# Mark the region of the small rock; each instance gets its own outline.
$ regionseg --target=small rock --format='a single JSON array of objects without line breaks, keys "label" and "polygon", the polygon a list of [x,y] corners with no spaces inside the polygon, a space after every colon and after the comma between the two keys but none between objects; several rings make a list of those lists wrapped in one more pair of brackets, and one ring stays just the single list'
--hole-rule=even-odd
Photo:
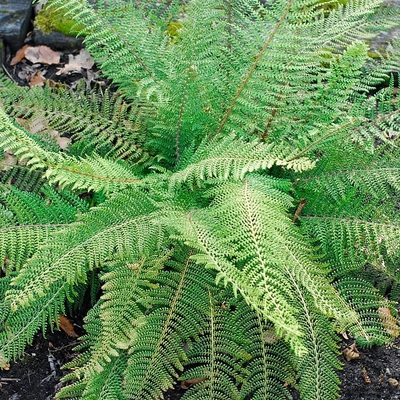
[{"label": "small rock", "polygon": [[56,31],[46,34],[39,30],[40,29],[35,28],[32,35],[34,43],[37,45],[44,45],[56,49],[64,50],[67,49],[80,49],[83,45],[83,38],[77,38],[65,35],[61,33]]},{"label": "small rock", "polygon": [[15,53],[22,45],[30,26],[30,21],[32,13],[32,7],[31,0],[2,0],[0,3],[0,42],[2,38],[10,48],[12,53]]}]

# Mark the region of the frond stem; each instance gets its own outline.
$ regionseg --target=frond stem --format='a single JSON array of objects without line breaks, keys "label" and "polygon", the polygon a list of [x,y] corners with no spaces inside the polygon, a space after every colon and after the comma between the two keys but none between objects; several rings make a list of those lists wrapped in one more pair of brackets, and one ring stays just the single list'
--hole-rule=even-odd
[{"label": "frond stem", "polygon": [[305,148],[302,150],[295,156],[286,161],[291,162],[301,157],[306,154],[314,147],[318,144],[322,142],[330,136],[335,134],[336,133],[349,126],[353,125],[355,121],[353,119],[353,121],[345,123],[345,124],[339,126],[339,127],[328,132],[313,142]]},{"label": "frond stem", "polygon": [[187,95],[187,91],[189,83],[190,73],[190,67],[185,71],[187,72],[182,97],[179,113],[178,119],[178,123],[175,138],[175,145],[176,159],[177,163],[180,157],[180,135],[182,123],[182,119],[186,101]]},{"label": "frond stem", "polygon": [[265,43],[261,50],[258,54],[251,66],[248,72],[237,90],[235,95],[231,102],[231,103],[224,115],[216,131],[213,136],[217,136],[221,132],[233,109],[242,92],[249,81],[257,66],[267,50],[273,39],[278,30],[281,26],[285,20],[291,8],[293,0],[289,0],[287,5],[281,18],[275,26]]}]

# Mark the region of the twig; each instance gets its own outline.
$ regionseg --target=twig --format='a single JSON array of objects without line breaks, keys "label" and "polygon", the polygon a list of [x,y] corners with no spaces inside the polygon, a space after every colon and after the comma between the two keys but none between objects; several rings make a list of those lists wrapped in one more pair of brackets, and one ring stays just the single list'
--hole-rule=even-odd
[{"label": "twig", "polygon": [[9,72],[6,68],[4,64],[2,64],[2,68],[7,76],[15,83],[17,83],[16,81]]}]

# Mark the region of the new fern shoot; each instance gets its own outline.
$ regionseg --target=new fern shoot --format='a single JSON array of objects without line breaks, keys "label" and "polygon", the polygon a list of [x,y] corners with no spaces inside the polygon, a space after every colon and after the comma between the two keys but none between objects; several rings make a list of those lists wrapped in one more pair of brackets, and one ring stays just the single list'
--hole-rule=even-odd
[{"label": "new fern shoot", "polygon": [[[338,346],[339,334],[345,332],[362,346],[388,343],[399,333],[396,309],[400,290],[400,217],[398,206],[400,192],[399,103],[395,78],[400,68],[400,44],[394,40],[381,55],[370,57],[370,41],[379,31],[398,25],[400,13],[378,0],[323,1],[319,0],[206,0],[114,1],[52,0],[52,7],[73,22],[105,77],[113,81],[112,89],[51,87],[19,88],[2,76],[0,83],[0,146],[6,155],[0,164],[0,366],[20,357],[37,332],[52,329],[59,317],[91,297],[92,305],[85,319],[85,335],[80,338],[76,359],[65,366],[70,371],[57,398],[90,400],[125,399],[155,400],[179,381],[194,382],[182,399],[245,400],[290,399],[289,386],[295,386],[303,400],[337,399],[340,391]],[[51,134],[55,131],[70,138],[70,147],[61,150]],[[35,135],[29,131],[32,125],[42,127]]]}]

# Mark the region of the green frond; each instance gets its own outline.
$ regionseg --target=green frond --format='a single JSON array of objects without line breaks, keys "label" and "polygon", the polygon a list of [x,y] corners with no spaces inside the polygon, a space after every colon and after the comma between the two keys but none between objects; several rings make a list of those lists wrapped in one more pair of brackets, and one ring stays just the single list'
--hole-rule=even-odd
[{"label": "green frond", "polygon": [[335,370],[340,369],[341,364],[338,358],[338,338],[335,334],[333,327],[329,319],[314,309],[304,297],[299,297],[303,312],[298,315],[299,320],[304,330],[304,341],[307,353],[299,359],[297,367],[299,383],[298,389],[302,400],[314,400],[337,399],[338,397],[340,382]]},{"label": "green frond", "polygon": [[278,339],[272,324],[266,323],[259,315],[248,311],[243,303],[238,306],[240,319],[234,328],[236,332],[238,326],[243,327],[243,337],[247,339],[246,345],[246,349],[252,358],[245,364],[245,368],[248,373],[240,391],[240,399],[266,400],[290,398],[287,388],[288,384],[294,380],[294,368],[292,356],[292,352],[288,344],[282,339]]},{"label": "green frond", "polygon": [[[0,254],[1,266],[4,272],[8,273],[13,270],[20,270],[28,258],[36,252],[42,242],[48,239],[52,234],[65,228],[76,219],[77,213],[88,208],[75,196],[64,196],[62,192],[58,192],[43,183],[41,187],[33,185],[34,192],[18,190],[17,186],[26,187],[25,180],[20,180],[15,186],[8,183],[0,183]],[[6,180],[10,179],[9,174],[5,174]],[[32,174],[26,175],[32,177]]]},{"label": "green frond", "polygon": [[[153,262],[144,259],[132,263],[117,261],[108,266],[108,271],[100,278],[104,283],[102,287],[103,294],[100,299],[98,308],[95,313],[90,312],[85,321],[85,329],[92,334],[83,338],[83,344],[80,348],[89,347],[86,351],[90,353],[71,363],[67,366],[74,369],[73,376],[88,383],[94,379],[96,375],[106,369],[106,365],[120,355],[120,350],[128,350],[136,340],[138,326],[145,323],[144,315],[146,308],[141,305],[142,298],[147,296],[146,291],[156,285],[152,282],[162,266],[162,258]],[[81,364],[84,358],[86,363]],[[96,339],[92,340],[94,335]]]},{"label": "green frond", "polygon": [[139,86],[145,93],[144,98],[151,97],[154,92],[159,91],[158,74],[158,68],[155,62],[159,55],[163,53],[167,44],[161,24],[154,18],[151,11],[147,18],[140,7],[128,6],[124,3],[116,2],[112,4],[107,3],[107,12],[98,11],[86,1],[74,0],[67,3],[57,0],[52,3],[69,18],[75,22],[77,27],[83,27],[80,33],[84,35],[86,48],[91,52],[95,59],[101,61],[101,67],[114,82],[131,98],[135,97]]},{"label": "green frond", "polygon": [[[287,209],[291,203],[290,197],[276,189],[270,181],[254,177],[242,183],[230,183],[222,186],[216,191],[216,196],[209,210],[191,210],[181,216],[173,215],[173,220],[166,219],[180,234],[181,239],[201,252],[193,257],[196,261],[218,271],[217,282],[222,281],[226,284],[231,284],[235,293],[240,292],[248,304],[264,315],[265,318],[273,322],[279,334],[284,336],[300,355],[304,350],[302,340],[303,333],[294,316],[295,312],[292,299],[297,283],[301,283],[315,300],[315,306],[324,314],[338,318],[343,324],[357,317],[349,310],[343,310],[343,306],[338,304],[338,297],[324,277],[326,271],[314,261],[311,249],[299,234],[287,215]],[[223,224],[214,225],[217,220]]]},{"label": "green frond", "polygon": [[162,233],[157,225],[152,223],[150,214],[154,207],[149,201],[147,197],[139,192],[122,192],[114,196],[89,212],[80,216],[77,220],[66,229],[57,232],[42,245],[12,282],[14,289],[10,295],[6,296],[7,301],[11,303],[13,309],[25,306],[38,296],[43,296],[49,289],[52,283],[63,281],[73,284],[85,282],[87,271],[101,267],[107,259],[115,255],[131,257],[149,254],[160,246],[162,239]]},{"label": "green frond", "polygon": [[398,241],[398,218],[396,193],[399,189],[398,151],[393,145],[389,144],[376,149],[373,154],[365,154],[361,152],[359,147],[354,145],[342,150],[338,149],[331,151],[329,156],[323,157],[314,170],[304,174],[296,183],[296,196],[306,199],[307,203],[302,212],[301,219],[303,229],[310,235],[318,238],[324,253],[342,263],[346,260],[355,261],[358,256],[362,259],[372,261],[381,257],[393,259],[399,255]]},{"label": "green frond", "polygon": [[[112,362],[106,364],[103,369],[92,376],[90,380],[81,380],[62,388],[55,398],[98,400],[124,400],[125,398],[122,392],[122,375],[127,363],[127,356],[121,352],[118,357],[112,357]],[[63,378],[63,382],[68,382],[71,377],[67,376]]]},{"label": "green frond", "polygon": [[232,136],[228,136],[219,140],[215,140],[201,148],[187,162],[188,165],[180,171],[175,172],[170,179],[172,185],[187,182],[191,187],[200,186],[201,181],[215,178],[223,180],[227,180],[231,177],[236,180],[243,179],[246,174],[250,172],[269,169],[275,165],[298,171],[308,170],[314,167],[314,163],[306,158],[302,158],[296,159],[296,162],[288,161],[292,156],[288,154],[283,154],[274,146],[261,143],[258,139],[248,142],[235,138]]},{"label": "green frond", "polygon": [[355,325],[349,326],[349,330],[354,336],[360,344],[364,346],[381,345],[390,341],[399,334],[399,328],[394,305],[384,298],[373,285],[361,277],[349,275],[338,280],[336,285],[337,289],[343,298],[352,308],[356,310],[359,316],[359,323]]},{"label": "green frond", "polygon": [[65,155],[59,152],[55,152],[47,151],[41,147],[33,136],[23,129],[12,122],[2,109],[0,109],[0,146],[7,150],[12,152],[20,161],[25,161],[27,166],[33,169],[37,169],[46,170],[45,175],[51,184],[57,183],[66,186],[72,186],[73,189],[83,189],[97,191],[103,190],[107,192],[119,190],[139,182],[139,180],[127,167],[116,161],[102,158],[96,155],[84,158]]},{"label": "green frond", "polygon": [[233,299],[231,291],[220,291],[214,295],[210,294],[210,311],[208,317],[208,328],[205,332],[189,351],[184,374],[179,378],[184,382],[199,381],[190,388],[182,399],[264,399],[286,399],[290,397],[285,384],[291,380],[291,372],[293,367],[290,360],[291,352],[289,346],[282,340],[277,340],[272,324],[265,324],[255,312],[250,311],[242,298]]},{"label": "green frond", "polygon": [[173,387],[173,383],[178,377],[179,371],[183,371],[183,361],[187,360],[185,346],[198,339],[201,332],[206,329],[205,320],[208,310],[208,286],[213,284],[214,276],[194,263],[189,258],[190,254],[185,253],[178,258],[179,265],[176,261],[169,265],[169,270],[162,271],[153,281],[158,286],[150,292],[146,302],[150,307],[145,318],[145,323],[137,329],[137,339],[130,347],[128,365],[124,373],[124,394],[128,398],[153,400],[161,397],[163,391]]},{"label": "green frond", "polygon": [[36,87],[29,90],[24,87],[9,87],[0,91],[3,107],[8,114],[20,120],[27,129],[42,137],[46,135],[49,140],[53,139],[55,149],[59,148],[56,142],[56,136],[64,136],[69,139],[69,146],[65,151],[81,156],[94,153],[112,159],[123,159],[135,162],[148,158],[143,148],[145,118],[149,113],[145,105],[134,103],[128,103],[118,94],[113,94],[108,90],[102,91],[98,88],[89,90],[80,85],[74,91],[64,86],[55,87],[45,86],[44,88]]},{"label": "green frond", "polygon": [[302,400],[334,400],[339,393],[337,333],[349,332],[361,345],[384,344],[399,335],[396,307],[400,291],[399,196],[400,185],[398,139],[400,132],[398,84],[400,41],[376,50],[369,41],[381,31],[396,26],[400,12],[392,12],[378,0],[237,0],[171,0],[125,1],[52,0],[57,12],[72,20],[111,89],[76,87],[17,88],[1,77],[0,82],[0,182],[0,366],[19,356],[38,330],[45,332],[68,310],[78,309],[89,294],[93,305],[85,319],[86,334],[81,338],[76,359],[65,366],[70,369],[58,398],[89,400],[157,399],[180,380],[189,386],[185,399],[289,400],[291,383],[299,390]]},{"label": "green frond", "polygon": [[395,222],[389,223],[373,221],[372,222],[350,217],[336,217],[328,216],[303,216],[303,225],[310,235],[317,237],[321,243],[325,252],[335,255],[342,263],[347,257],[355,261],[359,256],[367,260],[371,258],[375,259],[382,253],[390,256],[394,253],[398,254],[399,226],[399,222]]},{"label": "green frond", "polygon": [[7,292],[2,296],[3,302],[1,306],[1,325],[3,328],[0,332],[0,368],[8,364],[10,360],[20,358],[23,354],[27,343],[32,343],[33,337],[41,327],[44,335],[48,326],[52,327],[60,314],[65,314],[65,301],[67,296],[71,291],[70,285],[66,282],[58,281],[50,286],[47,293],[31,302],[27,307],[16,310],[12,309],[9,301],[4,300],[13,291],[9,285]]},{"label": "green frond", "polygon": [[59,184],[64,187],[70,187],[74,190],[99,191],[105,191],[106,193],[123,190],[125,188],[139,183],[140,179],[125,165],[119,162],[103,158],[96,155],[90,157],[78,158],[59,155],[54,162],[44,162],[43,166],[47,168],[44,175],[51,184]]},{"label": "green frond", "polygon": [[208,292],[209,300],[209,309],[207,317],[208,323],[206,331],[188,352],[187,356],[192,367],[179,378],[182,380],[200,379],[200,383],[195,384],[183,397],[185,399],[206,399],[225,400],[229,399],[236,400],[240,398],[238,387],[244,381],[247,374],[244,368],[243,363],[253,357],[246,350],[241,342],[244,341],[244,336],[235,314],[224,309],[217,301],[210,291]]},{"label": "green frond", "polygon": [[38,171],[30,171],[25,165],[13,164],[14,161],[8,161],[6,156],[0,163],[2,170],[0,176],[0,183],[3,185],[15,186],[18,189],[29,192],[34,193],[39,193],[46,182]]}]

